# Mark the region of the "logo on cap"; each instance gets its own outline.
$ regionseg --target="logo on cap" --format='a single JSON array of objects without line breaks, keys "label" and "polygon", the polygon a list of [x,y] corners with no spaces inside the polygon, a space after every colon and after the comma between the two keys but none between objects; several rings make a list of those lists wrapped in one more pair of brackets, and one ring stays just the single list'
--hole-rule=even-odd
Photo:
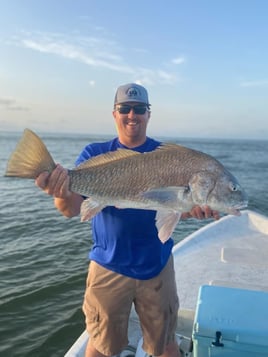
[{"label": "logo on cap", "polygon": [[132,87],[128,89],[126,93],[128,97],[137,97],[139,94],[140,96],[140,94],[137,89],[138,88]]}]

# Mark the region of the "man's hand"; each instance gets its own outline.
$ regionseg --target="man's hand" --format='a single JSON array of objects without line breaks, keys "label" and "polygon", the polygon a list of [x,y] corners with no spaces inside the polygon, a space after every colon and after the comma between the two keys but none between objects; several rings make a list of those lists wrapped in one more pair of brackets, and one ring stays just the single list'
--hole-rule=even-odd
[{"label": "man's hand", "polygon": [[188,212],[182,213],[181,219],[193,218],[200,219],[200,220],[204,219],[213,218],[217,221],[220,217],[219,212],[214,210],[211,210],[209,206],[199,207],[201,206],[195,206],[190,210],[192,211]]},{"label": "man's hand", "polygon": [[60,198],[65,199],[71,196],[71,193],[69,189],[69,181],[68,170],[59,165],[59,163],[50,175],[47,171],[42,173],[36,178],[35,183],[36,185],[48,194],[56,198]]}]

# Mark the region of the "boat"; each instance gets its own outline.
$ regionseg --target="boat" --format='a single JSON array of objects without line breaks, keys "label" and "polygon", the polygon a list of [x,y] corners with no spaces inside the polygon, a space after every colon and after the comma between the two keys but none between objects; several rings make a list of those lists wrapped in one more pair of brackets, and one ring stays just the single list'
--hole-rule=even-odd
[{"label": "boat", "polygon": [[[201,357],[216,356],[268,356],[268,230],[268,217],[251,210],[245,210],[238,216],[227,215],[202,227],[175,245],[173,251],[178,295],[180,300],[180,309],[178,313],[178,320],[176,336],[183,356]],[[133,308],[129,320],[129,344],[119,357],[145,357],[146,353],[142,350],[142,335],[139,325],[139,320]],[[65,357],[83,357],[89,336],[85,330],[65,355]]]}]

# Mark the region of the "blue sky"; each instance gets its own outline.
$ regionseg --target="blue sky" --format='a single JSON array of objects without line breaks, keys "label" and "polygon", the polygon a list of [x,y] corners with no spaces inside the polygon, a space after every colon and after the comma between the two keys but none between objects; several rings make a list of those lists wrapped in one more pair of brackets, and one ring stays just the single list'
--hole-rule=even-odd
[{"label": "blue sky", "polygon": [[165,1],[145,0],[125,1],[87,0],[0,0],[0,130],[23,130],[26,126],[40,133],[46,131],[97,134],[115,134],[114,123],[111,115],[115,90],[119,85],[131,82],[138,82],[147,88],[152,106],[152,114],[148,130],[150,136],[237,138],[268,139],[268,21],[268,0],[170,0]]}]

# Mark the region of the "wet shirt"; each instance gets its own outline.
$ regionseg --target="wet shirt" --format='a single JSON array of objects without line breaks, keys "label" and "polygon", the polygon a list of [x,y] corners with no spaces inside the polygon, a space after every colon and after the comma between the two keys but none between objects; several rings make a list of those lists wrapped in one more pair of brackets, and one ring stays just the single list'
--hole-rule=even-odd
[{"label": "wet shirt", "polygon": [[[149,279],[159,274],[164,267],[171,253],[173,242],[171,238],[163,244],[159,239],[155,223],[156,212],[151,210],[131,209],[119,209],[115,207],[109,206],[105,208],[92,219],[92,227],[93,245],[89,254],[89,259],[96,261],[97,263],[110,270],[132,278],[143,280]],[[110,151],[114,151],[120,148],[126,148],[116,138],[107,142],[90,144],[86,146],[76,161],[77,165],[90,158]],[[161,143],[151,138],[147,138],[144,144],[131,150],[141,152],[149,152],[155,150]]]}]

